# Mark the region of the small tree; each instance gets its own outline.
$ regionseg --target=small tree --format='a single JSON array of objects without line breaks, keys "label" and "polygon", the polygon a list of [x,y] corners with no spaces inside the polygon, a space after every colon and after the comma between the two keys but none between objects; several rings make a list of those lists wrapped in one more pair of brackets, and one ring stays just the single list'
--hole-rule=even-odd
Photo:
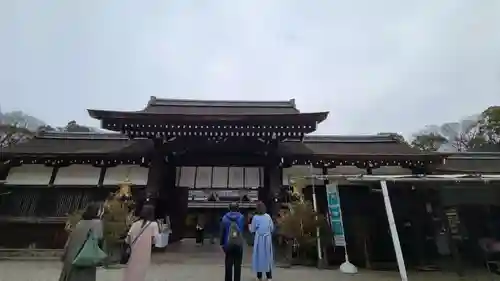
[{"label": "small tree", "polygon": [[[128,183],[124,183],[117,192],[111,194],[111,196],[104,202],[104,212],[102,217],[103,221],[103,230],[104,240],[108,248],[113,247],[121,243],[131,225],[136,219],[132,212],[135,204],[130,198],[132,197],[127,193],[131,191]],[[81,219],[84,210],[78,210],[69,215],[66,227],[67,232],[71,232],[74,227]]]},{"label": "small tree", "polygon": [[324,216],[315,212],[314,211],[311,202],[301,200],[297,200],[289,204],[289,211],[282,211],[282,215],[278,223],[279,234],[294,242],[298,248],[298,257],[300,262],[305,262],[315,260],[317,235],[317,231],[319,227],[321,237],[320,238],[324,246],[330,245],[332,237],[328,227],[328,224]]}]

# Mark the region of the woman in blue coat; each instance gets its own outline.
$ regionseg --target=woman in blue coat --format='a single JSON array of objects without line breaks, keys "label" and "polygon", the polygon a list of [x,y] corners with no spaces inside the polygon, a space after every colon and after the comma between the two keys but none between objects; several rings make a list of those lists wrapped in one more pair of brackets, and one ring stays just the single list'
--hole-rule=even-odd
[{"label": "woman in blue coat", "polygon": [[257,209],[256,213],[253,217],[250,227],[250,231],[255,234],[252,259],[252,269],[256,274],[258,279],[262,280],[264,272],[268,281],[272,279],[272,269],[274,262],[272,239],[272,234],[274,230],[274,224],[270,215],[266,213],[266,207],[261,201],[257,205]]}]

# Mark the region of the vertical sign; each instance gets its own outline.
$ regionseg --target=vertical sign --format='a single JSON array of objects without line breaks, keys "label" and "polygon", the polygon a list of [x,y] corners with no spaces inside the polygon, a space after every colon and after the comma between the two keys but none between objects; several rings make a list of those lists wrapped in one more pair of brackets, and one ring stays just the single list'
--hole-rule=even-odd
[{"label": "vertical sign", "polygon": [[328,213],[330,225],[334,236],[335,246],[346,246],[343,223],[342,218],[342,214],[340,204],[340,200],[337,183],[335,182],[326,186],[327,197],[328,203]]}]

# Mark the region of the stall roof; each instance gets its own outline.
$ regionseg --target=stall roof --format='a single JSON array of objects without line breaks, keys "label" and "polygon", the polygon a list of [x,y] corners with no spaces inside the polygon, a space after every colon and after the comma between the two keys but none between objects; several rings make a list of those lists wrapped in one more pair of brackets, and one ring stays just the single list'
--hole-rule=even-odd
[{"label": "stall roof", "polygon": [[[392,135],[369,135],[367,136],[306,136],[303,141],[286,141],[279,144],[279,152],[282,156],[297,157],[322,157],[336,159],[349,158],[349,160],[359,158],[364,160],[385,158],[392,159],[412,159],[430,155],[423,153],[402,142],[396,137]],[[28,155],[33,156],[59,156],[70,155],[75,156],[98,155],[126,155],[130,154],[139,155],[145,155],[152,149],[153,143],[148,139],[129,139],[123,135],[115,133],[102,134],[96,133],[71,133],[50,132],[37,135],[31,140],[5,149],[2,154],[12,157]],[[445,157],[440,154],[431,154],[437,157]]]},{"label": "stall roof", "polygon": [[3,149],[1,156],[9,158],[9,156],[21,156],[25,155],[34,156],[48,156],[79,155],[83,156],[87,155],[112,154],[110,155],[118,154],[139,154],[147,152],[152,146],[152,142],[147,139],[138,139],[130,140],[126,137],[122,135],[114,133],[76,133],[54,132],[42,132],[37,135],[31,140]]},{"label": "stall roof", "polygon": [[436,168],[437,171],[444,173],[467,173],[490,174],[500,174],[500,152],[458,152],[449,155],[446,160],[444,164]]},{"label": "stall roof", "polygon": [[435,153],[424,153],[410,146],[406,143],[401,141],[396,135],[388,134],[381,134],[377,135],[342,136],[306,136],[302,142],[296,141],[285,142],[280,148],[282,155],[299,156],[314,155],[312,156],[341,158],[348,157],[355,158],[359,157],[366,158],[378,158],[385,157],[394,158],[415,157],[432,156],[439,157],[442,155]]}]

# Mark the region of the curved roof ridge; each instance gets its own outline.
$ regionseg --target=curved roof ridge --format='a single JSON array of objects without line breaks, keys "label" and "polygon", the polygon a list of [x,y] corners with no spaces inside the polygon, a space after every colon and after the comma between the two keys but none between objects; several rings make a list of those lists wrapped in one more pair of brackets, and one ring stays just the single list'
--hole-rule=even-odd
[{"label": "curved roof ridge", "polygon": [[285,100],[281,101],[277,100],[271,101],[262,101],[240,100],[208,100],[186,99],[182,99],[158,98],[155,96],[151,96],[149,101],[146,107],[153,106],[194,106],[201,107],[205,106],[226,107],[277,107],[296,108],[295,99]]}]

